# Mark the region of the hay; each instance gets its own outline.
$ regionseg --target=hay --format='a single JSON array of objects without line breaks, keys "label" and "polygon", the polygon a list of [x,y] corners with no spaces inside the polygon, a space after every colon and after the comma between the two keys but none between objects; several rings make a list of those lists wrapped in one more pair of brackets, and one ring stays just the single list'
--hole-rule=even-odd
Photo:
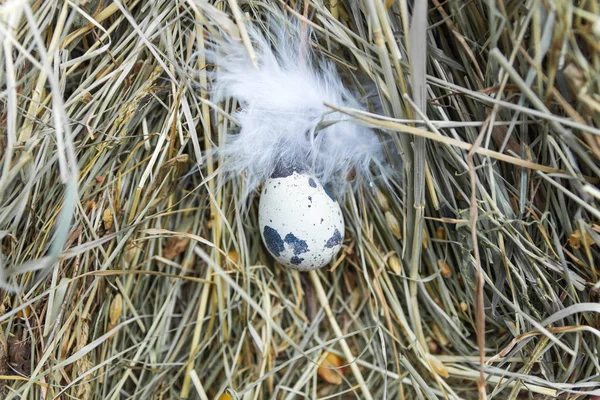
[{"label": "hay", "polygon": [[[600,394],[598,274],[600,149],[599,126],[600,17],[597,2],[521,1],[421,2],[372,0],[332,2],[218,2],[212,5],[200,0],[104,1],[6,0],[0,6],[2,134],[0,138],[0,397],[47,398],[366,398],[432,399],[437,398],[579,398]],[[226,132],[235,129],[235,102],[211,103],[203,50],[207,38],[224,33],[238,35],[252,52],[244,25],[263,22],[270,12],[301,19],[316,31],[315,50],[335,61],[350,86],[364,96],[371,112],[341,109],[359,123],[379,129],[391,165],[405,175],[348,193],[343,208],[348,229],[343,250],[330,268],[304,275],[275,265],[262,246],[256,220],[256,202],[243,204],[241,181],[224,182],[211,152]],[[324,360],[342,360],[342,366],[328,366]]]}]

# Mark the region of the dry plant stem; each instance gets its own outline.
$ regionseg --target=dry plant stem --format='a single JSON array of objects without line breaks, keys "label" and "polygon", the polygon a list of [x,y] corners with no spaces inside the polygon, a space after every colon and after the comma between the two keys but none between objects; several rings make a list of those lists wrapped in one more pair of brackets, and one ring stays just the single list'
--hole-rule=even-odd
[{"label": "dry plant stem", "polygon": [[480,376],[477,383],[480,400],[487,400],[484,371],[485,357],[485,316],[484,289],[485,281],[483,277],[478,244],[477,229],[478,210],[477,195],[477,178],[475,170],[474,157],[484,138],[488,126],[489,118],[482,127],[481,131],[471,149],[469,150],[467,159],[469,168],[469,174],[471,182],[471,193],[469,213],[470,219],[469,221],[475,261],[476,273],[476,319],[477,345],[479,349]]},{"label": "dry plant stem", "polygon": [[[546,113],[539,110],[521,106],[507,101],[498,100],[494,98],[477,91],[471,90],[449,82],[441,80],[438,78],[428,75],[427,78],[430,83],[467,95],[486,104],[497,104],[502,107],[511,110],[518,111],[527,115],[540,119],[550,121],[553,123],[559,124],[584,131],[600,137],[600,129],[592,126],[580,123],[564,117],[558,116],[549,112]],[[526,87],[526,86],[523,82],[523,86]]]},{"label": "dry plant stem", "polygon": [[[485,283],[487,364],[483,370],[488,398],[591,398],[600,394],[594,379],[600,372],[597,354],[600,333],[594,323],[600,313],[597,267],[600,254],[599,127],[596,71],[600,70],[600,48],[597,44],[598,3],[527,0],[522,8],[505,1],[431,2],[425,21],[416,1],[371,0],[243,2],[100,0],[98,10],[54,0],[0,1],[0,239],[0,325],[8,343],[10,364],[0,359],[0,398],[179,398],[185,385],[188,398],[216,398],[225,393],[244,399],[365,397],[350,364],[357,364],[371,398],[477,399],[477,381],[481,382],[476,271],[479,263]],[[239,27],[263,29],[272,19],[307,25],[316,56],[328,58],[367,110],[331,110],[343,120],[376,128],[384,145],[386,165],[399,166],[399,153],[408,160],[409,175],[401,178],[391,169],[347,194],[340,203],[351,243],[335,262],[335,270],[317,273],[333,317],[322,307],[311,277],[275,267],[261,241],[256,219],[257,198],[245,199],[242,179],[224,182],[213,147],[228,133],[237,134],[237,101],[210,102],[211,75],[220,73],[202,60],[204,42],[228,35],[243,45]],[[417,318],[411,276],[417,222],[415,203],[421,150],[411,146],[425,140],[424,238],[419,259]],[[315,372],[317,357],[325,351],[346,357],[339,340],[344,338],[352,354],[341,385],[328,385]],[[423,64],[427,65],[425,107],[417,95]],[[122,314],[117,322],[111,309],[116,294],[122,295]],[[477,232],[479,262],[471,245]],[[436,267],[439,259],[446,262],[444,277]],[[423,348],[417,326],[421,326],[428,347]],[[47,268],[50,253],[56,257],[55,268]],[[328,321],[336,317],[341,337]],[[18,140],[31,128],[28,142]],[[74,213],[60,213],[72,203]]]},{"label": "dry plant stem", "polygon": [[6,131],[7,135],[6,140],[5,157],[0,178],[0,204],[3,200],[5,191],[4,188],[9,178],[9,173],[11,168],[13,149],[17,140],[16,130],[17,132],[17,107],[16,76],[15,74],[12,53],[12,47],[9,39],[7,36],[3,41],[3,45],[5,61],[5,70],[7,91],[6,122]]},{"label": "dry plant stem", "polygon": [[[29,140],[35,125],[32,121],[36,120],[40,108],[40,104],[42,100],[42,94],[45,92],[44,87],[48,77],[43,69],[38,78],[32,98],[29,104],[28,112],[28,116],[19,136],[19,142],[25,142]],[[54,57],[54,52],[62,34],[69,10],[68,3],[65,2],[61,10],[59,20],[55,26],[55,28],[52,40],[47,50],[48,57]]]},{"label": "dry plant stem", "polygon": [[[477,233],[478,206],[477,199],[477,177],[475,169],[474,158],[477,151],[480,147],[486,134],[490,121],[493,123],[499,106],[496,104],[484,123],[476,140],[469,152],[467,158],[469,173],[471,190],[470,207],[469,209],[471,237],[473,244],[473,248],[476,270],[476,302],[475,306],[476,320],[477,343],[479,350],[479,361],[480,375],[477,383],[479,398],[481,400],[487,399],[486,384],[484,373],[485,357],[485,312],[484,293],[485,281],[482,272]],[[503,93],[508,78],[505,74],[503,78],[498,91],[498,97]],[[511,60],[513,60],[517,53],[516,48],[511,55]],[[434,0],[439,10],[443,10],[439,5],[436,0]]]},{"label": "dry plant stem", "polygon": [[[525,83],[522,78],[518,75],[507,59],[500,53],[498,49],[494,49],[490,53],[499,63],[520,88],[531,102],[538,110],[547,114],[552,114],[545,105],[531,90]],[[587,166],[598,176],[600,176],[600,169],[595,162],[590,159],[587,154],[578,143],[571,132],[568,131],[557,122],[550,120],[551,126],[560,134],[560,138],[566,142],[577,151]]]},{"label": "dry plant stem", "polygon": [[[534,360],[538,358],[540,354],[545,348],[549,340],[546,336],[540,340],[534,351],[533,355],[538,357],[533,357],[525,363],[526,367],[524,373],[528,374],[534,366]],[[515,400],[517,397],[524,383],[519,379],[515,384],[512,391],[509,396],[507,400]]]},{"label": "dry plant stem", "polygon": [[477,82],[479,89],[483,83],[484,79],[483,74],[475,57],[470,49],[470,47],[463,36],[459,33],[454,24],[438,0],[431,0],[442,16],[449,29],[452,33],[457,39],[461,45],[465,50],[468,56],[472,62],[472,66],[474,67],[477,74],[478,81]]},{"label": "dry plant stem", "polygon": [[201,382],[195,370],[191,370],[189,373],[193,384],[196,389],[201,400],[208,400],[208,398],[203,387]]},{"label": "dry plant stem", "polygon": [[[415,137],[412,147],[414,162],[414,175],[413,179],[414,203],[407,203],[407,207],[414,207],[414,222],[410,258],[410,293],[412,305],[412,313],[416,322],[415,329],[417,333],[422,347],[426,349],[427,347],[421,324],[421,317],[419,312],[418,289],[417,281],[421,264],[421,253],[424,222],[426,177],[426,140],[421,137]],[[417,2],[413,10],[410,31],[410,46],[409,50],[410,58],[413,95],[419,109],[426,110],[426,85],[425,81],[426,71],[427,32],[427,2]]]},{"label": "dry plant stem", "polygon": [[332,18],[337,19],[335,20],[339,19],[339,11],[338,4],[339,0],[330,0],[330,10]]},{"label": "dry plant stem", "polygon": [[319,302],[324,309],[331,327],[336,336],[339,338],[339,342],[347,362],[350,366],[365,399],[372,400],[373,398],[370,391],[365,382],[360,371],[350,348],[343,336],[344,336],[331,310],[327,296],[317,272],[313,269],[309,274],[316,292]]},{"label": "dry plant stem", "polygon": [[[457,378],[466,379],[471,381],[480,379],[480,371],[469,371],[461,368],[457,368],[454,366],[448,365],[446,368],[451,376]],[[556,390],[547,388],[543,386],[527,384],[527,392],[540,394],[546,396],[550,396],[550,398],[556,398],[558,391]],[[506,380],[506,378],[494,376],[488,373],[485,374],[487,380],[492,383],[499,384]],[[510,382],[509,387],[515,388],[519,382]],[[523,391],[523,385],[519,388]]]},{"label": "dry plant stem", "polygon": [[[415,255],[420,254],[419,250],[414,248],[418,245],[416,238],[423,231],[415,228],[421,225],[419,211],[415,199],[416,184],[415,179],[415,153],[411,143],[410,135],[403,134],[394,139],[405,163],[404,167],[406,179],[405,202],[406,217],[404,221],[404,228],[403,257],[410,266],[409,272],[410,276],[418,274],[419,259]],[[368,0],[366,4],[368,8],[373,28],[373,38],[378,50],[379,59],[382,64],[386,83],[390,89],[390,99],[394,116],[399,119],[402,115],[403,107],[396,86],[389,58],[389,53],[385,46],[382,23],[388,23],[388,17],[382,4],[379,0]],[[417,287],[411,283],[410,288],[411,303],[410,312],[411,321],[421,344],[425,345],[425,338],[421,324],[417,299],[416,297]],[[412,111],[408,115],[409,119],[413,117]]]},{"label": "dry plant stem", "polygon": [[258,68],[256,61],[256,55],[252,46],[251,40],[245,27],[243,19],[243,15],[236,0],[228,0],[228,3],[231,8],[231,10],[239,30],[242,41],[244,45],[255,68]]},{"label": "dry plant stem", "polygon": [[204,319],[206,314],[207,308],[211,285],[211,269],[207,267],[207,272],[206,276],[207,282],[203,284],[201,296],[196,319],[196,323],[192,339],[187,367],[181,392],[181,397],[185,399],[189,397],[190,389],[190,381],[193,377],[191,372],[194,372],[194,362],[197,356],[198,345],[200,344],[203,324]]},{"label": "dry plant stem", "polygon": [[[211,150],[211,130],[210,111],[207,103],[202,103],[201,108],[204,131],[204,144],[208,150],[207,157],[207,167],[208,175],[212,177],[214,170]],[[201,305],[198,312],[192,345],[194,349],[198,342],[206,307],[206,302],[202,308],[202,300],[208,301],[204,299],[205,291],[208,297],[207,283],[205,284],[202,295]],[[190,351],[190,356],[183,383],[181,393],[181,398],[188,398],[190,389],[190,381],[191,377],[189,372],[194,369],[196,355],[194,351]],[[204,36],[202,20],[202,15],[196,12],[195,17],[197,25],[196,24],[195,38],[199,49],[204,50]],[[218,245],[218,217],[213,199],[210,203],[210,215],[215,227],[212,240]],[[206,67],[205,55],[201,53],[198,58],[197,67],[199,71],[204,71]],[[201,74],[201,83],[203,88],[207,88],[207,80],[205,74]],[[214,194],[214,180],[211,179],[207,185],[209,191]],[[208,94],[202,91],[201,96],[208,99]],[[213,252],[214,256],[217,257],[216,262],[219,263],[218,252]],[[194,135],[195,131],[190,134]]]},{"label": "dry plant stem", "polygon": [[[331,105],[327,106],[345,113],[368,123],[373,126],[389,130],[404,132],[412,135],[421,137],[469,151],[473,148],[473,145],[456,139],[443,136],[418,128],[400,123],[393,122],[389,120],[384,120],[366,116],[364,113],[355,113],[354,110],[335,107]],[[477,154],[488,156],[505,162],[534,170],[551,173],[566,173],[563,170],[535,163],[484,148],[479,147],[474,150]]]}]

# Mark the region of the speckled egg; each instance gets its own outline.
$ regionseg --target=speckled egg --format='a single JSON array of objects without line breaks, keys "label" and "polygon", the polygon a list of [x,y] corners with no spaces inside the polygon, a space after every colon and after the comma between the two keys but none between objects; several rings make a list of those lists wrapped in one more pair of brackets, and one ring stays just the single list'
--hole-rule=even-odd
[{"label": "speckled egg", "polygon": [[322,267],[330,262],[340,249],[344,235],[344,221],[339,204],[330,193],[313,175],[293,170],[273,174],[263,185],[259,207],[259,224],[263,241],[269,252],[283,265],[294,269],[306,271]]}]

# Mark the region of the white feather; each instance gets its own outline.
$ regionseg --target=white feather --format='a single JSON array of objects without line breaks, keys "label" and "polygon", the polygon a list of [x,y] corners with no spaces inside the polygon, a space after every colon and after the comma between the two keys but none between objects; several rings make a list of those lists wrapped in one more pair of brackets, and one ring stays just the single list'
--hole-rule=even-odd
[{"label": "white feather", "polygon": [[278,25],[269,32],[276,38],[274,44],[254,29],[249,30],[256,54],[257,67],[255,67],[242,44],[232,41],[216,44],[209,57],[217,66],[214,76],[213,96],[215,101],[231,98],[238,100],[241,110],[234,115],[241,125],[238,133],[227,135],[225,143],[220,143],[219,152],[226,172],[236,175],[245,173],[247,187],[249,192],[279,168],[304,169],[315,175],[324,184],[330,184],[339,192],[347,182],[346,176],[352,167],[359,174],[368,175],[370,166],[374,160],[378,165],[382,158],[380,141],[374,131],[350,122],[342,113],[334,113],[324,104],[360,108],[358,103],[343,85],[333,63],[318,57],[304,44],[299,27],[289,24],[284,27]]}]

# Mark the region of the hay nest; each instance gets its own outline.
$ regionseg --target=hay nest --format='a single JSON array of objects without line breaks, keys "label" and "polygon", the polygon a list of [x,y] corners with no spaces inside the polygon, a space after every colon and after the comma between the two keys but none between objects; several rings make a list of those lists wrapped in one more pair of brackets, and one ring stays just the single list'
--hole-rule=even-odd
[{"label": "hay nest", "polygon": [[[191,398],[373,398],[430,399],[586,397],[599,394],[599,297],[600,189],[599,5],[593,1],[382,1],[207,2],[198,0],[110,1],[5,0],[0,3],[1,74],[0,205],[0,398]],[[292,271],[275,264],[262,245],[257,227],[256,200],[243,204],[241,179],[224,182],[213,152],[225,133],[235,129],[235,102],[211,103],[203,49],[214,34],[240,34],[249,23],[258,26],[274,13],[313,27],[315,52],[334,61],[351,88],[364,96],[370,112],[342,110],[356,121],[376,129],[386,146],[390,164],[402,177],[347,194],[343,209],[348,229],[342,251],[331,266],[310,274]],[[403,165],[393,163],[400,153]]]}]

